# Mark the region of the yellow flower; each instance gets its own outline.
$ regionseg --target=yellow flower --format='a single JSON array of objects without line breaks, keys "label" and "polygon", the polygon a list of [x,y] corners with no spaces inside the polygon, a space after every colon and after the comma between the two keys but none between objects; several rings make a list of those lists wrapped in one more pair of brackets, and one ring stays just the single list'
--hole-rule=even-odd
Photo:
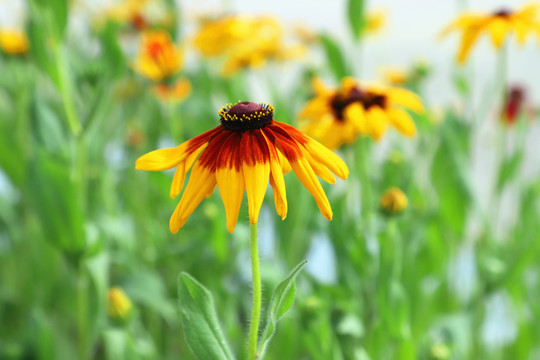
[{"label": "yellow flower", "polygon": [[248,102],[240,102],[233,106],[229,104],[219,111],[221,125],[173,148],[155,150],[139,158],[136,162],[136,169],[154,171],[176,168],[171,187],[170,194],[173,199],[182,190],[186,174],[193,167],[189,181],[169,222],[171,232],[176,233],[186,222],[188,218],[203,199],[211,195],[217,185],[226,210],[227,230],[233,232],[238,216],[244,192],[247,192],[249,218],[251,224],[256,224],[268,184],[273,188],[275,205],[278,214],[285,220],[287,213],[286,191],[283,174],[292,169],[302,183],[313,196],[323,216],[331,221],[333,215],[330,205],[317,177],[334,184],[336,180],[332,172],[344,180],[348,175],[348,168],[339,157],[319,143],[289,125],[273,120],[273,106]]},{"label": "yellow flower", "polygon": [[365,30],[368,34],[375,34],[381,31],[385,25],[387,21],[387,12],[380,9],[378,10],[369,11],[367,15]]},{"label": "yellow flower", "polygon": [[531,33],[535,33],[540,37],[540,24],[537,19],[537,15],[540,4],[528,4],[523,9],[514,12],[504,9],[491,14],[483,14],[468,12],[461,15],[451,23],[442,31],[441,36],[442,37],[455,30],[462,31],[461,42],[457,57],[457,61],[462,64],[465,62],[472,48],[481,34],[485,33],[490,35],[493,45],[496,49],[500,49],[510,33],[515,33],[519,43],[523,44]]},{"label": "yellow flower", "polygon": [[23,55],[27,53],[29,49],[28,39],[24,33],[19,31],[13,30],[0,30],[0,47],[6,54],[15,55]]},{"label": "yellow flower", "polygon": [[134,68],[137,72],[153,81],[159,82],[176,74],[181,68],[183,61],[182,53],[175,46],[172,41],[170,36],[167,32],[159,30],[160,31],[148,31],[143,34],[141,47]]},{"label": "yellow flower", "polygon": [[385,83],[395,86],[403,86],[408,80],[408,73],[405,69],[397,67],[386,67],[381,69],[382,77]]},{"label": "yellow flower", "polygon": [[395,187],[388,190],[381,198],[380,205],[382,210],[387,213],[393,215],[397,214],[401,212],[406,208],[408,204],[408,200],[405,194],[398,188]]},{"label": "yellow flower", "polygon": [[190,94],[191,90],[191,84],[186,80],[181,79],[177,81],[171,85],[164,83],[156,84],[154,87],[155,94],[163,101],[181,102]]},{"label": "yellow flower", "polygon": [[303,53],[300,47],[296,46],[290,47],[285,45],[283,41],[283,30],[279,22],[271,17],[259,17],[244,15],[240,16],[228,16],[205,22],[199,30],[194,39],[193,44],[204,57],[223,57],[225,61],[223,69],[223,75],[231,75],[244,68],[254,68],[264,66],[269,59],[278,60],[283,60],[299,56]]},{"label": "yellow flower", "polygon": [[299,115],[300,119],[310,119],[304,129],[307,134],[318,139],[327,147],[335,149],[345,144],[354,142],[358,135],[367,135],[377,140],[383,136],[389,124],[405,135],[411,137],[416,134],[415,124],[403,107],[418,113],[424,110],[421,100],[416,94],[401,88],[358,84],[353,78],[343,78],[341,86],[337,89],[330,89],[325,86],[320,79],[315,79],[313,84],[315,89],[316,97],[308,102]]},{"label": "yellow flower", "polygon": [[112,287],[108,292],[108,313],[111,318],[115,320],[125,320],[130,314],[132,308],[132,304],[130,300],[122,289],[117,287]]}]

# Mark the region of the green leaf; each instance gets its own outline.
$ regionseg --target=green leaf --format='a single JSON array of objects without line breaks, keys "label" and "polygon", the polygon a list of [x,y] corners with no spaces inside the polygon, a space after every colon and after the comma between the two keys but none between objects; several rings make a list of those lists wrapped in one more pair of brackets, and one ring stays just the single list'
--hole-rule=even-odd
[{"label": "green leaf", "polygon": [[352,33],[354,39],[359,40],[361,32],[364,26],[364,0],[349,0],[347,8],[347,14]]},{"label": "green leaf", "polygon": [[295,280],[298,274],[307,262],[307,260],[304,260],[293,269],[287,278],[283,281],[274,289],[268,311],[266,327],[261,338],[260,353],[260,358],[263,358],[269,343],[275,333],[277,323],[293,305],[294,301],[296,287],[295,284]]},{"label": "green leaf", "polygon": [[498,177],[497,186],[497,190],[500,192],[507,183],[513,179],[514,179],[518,172],[522,163],[524,153],[522,151],[518,151],[509,158],[505,158],[500,167]]},{"label": "green leaf", "polygon": [[211,293],[200,283],[187,273],[180,273],[178,280],[178,286],[179,304],[182,320],[187,341],[193,352],[198,358],[203,360],[210,359],[227,359],[232,360],[234,358],[221,330],[215,309],[213,299]]},{"label": "green leaf", "polygon": [[329,63],[331,69],[337,81],[339,81],[349,73],[345,58],[342,51],[336,41],[330,36],[325,34],[321,34],[320,39],[326,54],[327,59]]}]

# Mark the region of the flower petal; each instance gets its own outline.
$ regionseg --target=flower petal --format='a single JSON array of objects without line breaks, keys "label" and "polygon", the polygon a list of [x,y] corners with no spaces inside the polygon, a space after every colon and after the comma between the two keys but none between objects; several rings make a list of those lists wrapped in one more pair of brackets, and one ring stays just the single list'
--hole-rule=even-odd
[{"label": "flower petal", "polygon": [[509,20],[504,19],[496,18],[489,22],[487,29],[491,36],[492,43],[496,49],[500,49],[502,46],[507,35],[511,29]]},{"label": "flower petal", "polygon": [[191,168],[201,152],[203,151],[207,144],[205,143],[194,151],[183,161],[179,164],[175,172],[171,185],[170,193],[170,197],[173,198],[178,195],[183,187],[186,174]]},{"label": "flower petal", "polygon": [[193,167],[189,181],[175,210],[170,219],[169,226],[171,232],[176,233],[185,223],[189,217],[204,198],[209,196],[213,191],[216,185],[216,177],[214,172],[209,168],[202,166],[200,162],[197,162]]},{"label": "flower petal", "polygon": [[[274,194],[274,200],[277,213],[281,216],[282,220],[286,219],[287,211],[286,189],[283,174],[283,166],[280,162],[280,156],[278,150],[272,142],[265,136],[270,154],[270,184],[272,187]],[[290,169],[290,165],[287,161],[287,167],[288,165]],[[283,160],[288,161],[286,159]]]},{"label": "flower petal", "polygon": [[388,88],[387,95],[391,103],[397,104],[413,111],[417,113],[420,113],[424,111],[424,108],[422,104],[421,98],[416,94],[408,90],[401,88]]},{"label": "flower petal", "polygon": [[157,171],[166,170],[175,167],[192,153],[201,147],[200,146],[208,142],[216,135],[223,131],[221,126],[217,127],[181,144],[175,148],[170,148],[155,150],[148,153],[140,157],[136,161],[136,169],[140,170]]},{"label": "flower petal", "polygon": [[304,145],[308,151],[313,158],[315,160],[327,167],[331,171],[335,174],[340,178],[344,180],[348,177],[349,171],[347,166],[341,158],[333,152],[315,140],[310,138],[308,143]]},{"label": "flower petal", "polygon": [[243,135],[239,134],[236,136],[231,136],[223,143],[221,151],[217,159],[216,174],[217,185],[226,210],[227,224],[227,231],[232,233],[235,227],[241,205],[245,187],[242,168],[239,164],[239,160],[241,155],[240,150],[240,142]]},{"label": "flower petal", "polygon": [[302,157],[300,157],[291,163],[292,168],[295,173],[301,182],[312,195],[314,197],[317,204],[323,216],[329,220],[333,220],[332,219],[333,214],[329,203],[325,193],[320,184],[313,170],[306,159]]},{"label": "flower petal", "polygon": [[374,140],[379,140],[383,136],[386,131],[386,128],[388,123],[388,119],[386,114],[381,108],[377,107],[371,107],[367,112],[367,123],[368,131],[369,135],[373,137]]},{"label": "flower petal", "polygon": [[240,150],[242,153],[243,159],[242,168],[248,201],[248,211],[251,224],[256,224],[258,217],[269,181],[270,169],[270,156],[268,146],[264,137],[260,130],[258,129],[244,132],[240,145]]},{"label": "flower petal", "polygon": [[407,112],[401,109],[396,108],[392,108],[387,110],[388,118],[390,122],[398,131],[407,136],[412,137],[416,135],[416,128],[415,124],[412,119]]},{"label": "flower petal", "polygon": [[483,25],[481,26],[475,26],[467,29],[462,33],[460,48],[458,52],[458,56],[457,59],[458,63],[463,64],[466,60],[474,44],[483,30]]}]

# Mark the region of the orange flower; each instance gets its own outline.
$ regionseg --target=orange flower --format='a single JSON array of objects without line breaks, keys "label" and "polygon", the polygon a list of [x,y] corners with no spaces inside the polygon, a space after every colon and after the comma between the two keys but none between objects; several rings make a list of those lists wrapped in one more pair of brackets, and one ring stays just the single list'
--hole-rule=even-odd
[{"label": "orange flower", "polygon": [[168,32],[161,31],[148,31],[143,34],[141,48],[136,62],[134,67],[137,72],[150,79],[157,82],[170,77],[177,73],[180,69],[183,62],[183,58],[180,50],[175,47]]},{"label": "orange flower", "polygon": [[179,102],[183,101],[191,92],[191,84],[186,80],[177,80],[174,84],[170,85],[165,83],[162,83],[155,85],[154,90],[156,94],[160,99],[164,101]]},{"label": "orange flower", "polygon": [[283,174],[292,169],[303,184],[313,196],[322,214],[328,219],[332,220],[332,210],[317,176],[330,183],[335,183],[334,174],[343,179],[347,178],[348,172],[347,166],[339,157],[319,143],[289,125],[273,120],[273,106],[248,102],[240,102],[233,106],[229,104],[219,111],[221,125],[173,148],[155,150],[139,158],[136,163],[136,169],[155,171],[160,171],[176,167],[169,195],[173,198],[182,190],[186,173],[193,167],[189,181],[171,218],[169,225],[171,232],[176,233],[185,223],[202,199],[209,196],[217,185],[225,206],[227,221],[227,230],[233,233],[245,189],[247,195],[250,224],[256,224],[268,183],[273,187],[276,211],[284,220],[287,214],[286,192]]}]

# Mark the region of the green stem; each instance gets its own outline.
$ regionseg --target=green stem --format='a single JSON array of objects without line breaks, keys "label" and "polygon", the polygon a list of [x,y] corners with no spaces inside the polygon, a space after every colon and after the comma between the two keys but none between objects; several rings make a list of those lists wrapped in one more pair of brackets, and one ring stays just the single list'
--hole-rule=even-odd
[{"label": "green stem", "polygon": [[83,267],[83,265],[81,262],[79,270],[77,274],[77,315],[78,337],[78,347],[79,359],[83,360],[87,359],[87,353],[88,345],[87,340],[88,318],[88,284]]},{"label": "green stem", "polygon": [[254,360],[258,358],[257,351],[258,333],[261,309],[262,295],[260,271],[257,240],[257,223],[250,226],[250,247],[252,267],[253,298],[251,318],[249,331],[248,360]]},{"label": "green stem", "polygon": [[69,77],[67,60],[66,62],[65,50],[61,44],[56,45],[55,58],[58,86],[61,95],[65,113],[70,130],[74,136],[78,136],[82,129],[75,107],[72,88]]}]

